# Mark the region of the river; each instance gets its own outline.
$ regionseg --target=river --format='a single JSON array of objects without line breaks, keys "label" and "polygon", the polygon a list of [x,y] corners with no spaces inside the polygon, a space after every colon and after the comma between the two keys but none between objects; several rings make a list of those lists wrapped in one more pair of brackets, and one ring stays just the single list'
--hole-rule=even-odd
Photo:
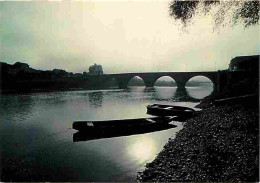
[{"label": "river", "polygon": [[182,128],[182,123],[175,122],[177,127],[166,130],[143,134],[120,137],[102,139],[78,142],[73,142],[73,135],[76,131],[72,129],[72,125],[73,121],[82,120],[104,120],[149,117],[146,113],[146,105],[157,103],[166,104],[173,104],[194,107],[199,101],[197,100],[211,93],[212,89],[205,87],[190,87],[183,91],[179,91],[175,88],[171,87],[157,87],[153,88],[135,87],[124,90],[71,91],[63,92],[48,92],[25,94],[12,94],[0,95],[0,104],[1,172],[1,180],[28,181],[136,181],[137,172],[143,170],[146,163],[151,162],[155,157],[163,148],[169,138],[174,138],[175,134]]}]

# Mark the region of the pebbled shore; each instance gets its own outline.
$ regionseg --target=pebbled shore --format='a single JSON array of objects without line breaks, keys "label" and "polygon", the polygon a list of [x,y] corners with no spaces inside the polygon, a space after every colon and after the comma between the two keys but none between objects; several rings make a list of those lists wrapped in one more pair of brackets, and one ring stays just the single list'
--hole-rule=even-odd
[{"label": "pebbled shore", "polygon": [[237,103],[217,107],[211,106],[206,109],[195,117],[186,122],[183,129],[176,135],[175,139],[170,139],[163,149],[152,162],[147,164],[144,172],[138,172],[137,180],[143,182],[165,182],[182,181],[205,182],[211,181],[222,182],[236,182],[240,181],[253,182],[259,182],[259,117],[258,104],[248,104],[246,105]]}]

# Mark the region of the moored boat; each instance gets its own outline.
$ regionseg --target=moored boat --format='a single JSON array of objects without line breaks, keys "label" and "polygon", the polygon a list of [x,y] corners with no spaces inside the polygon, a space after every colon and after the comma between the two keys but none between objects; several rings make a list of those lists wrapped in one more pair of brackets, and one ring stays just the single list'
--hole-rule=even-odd
[{"label": "moored boat", "polygon": [[127,119],[118,120],[98,121],[77,121],[73,122],[72,128],[79,131],[83,131],[104,130],[118,129],[135,128],[137,129],[143,126],[147,127],[149,126],[153,126],[153,127],[165,125],[173,121],[173,118],[171,117],[153,117],[151,118],[147,118]]},{"label": "moored boat", "polygon": [[167,116],[182,116],[189,117],[193,115],[193,114],[197,111],[192,108],[180,106],[166,105],[158,104],[154,104],[152,105],[148,105],[147,108],[147,114],[157,116],[162,116],[160,117]]},{"label": "moored boat", "polygon": [[81,131],[81,130],[73,134],[73,142],[86,141],[99,139],[108,138],[120,137],[125,136],[136,135],[141,134],[148,133],[165,130],[177,127],[176,125],[171,123],[169,124],[158,124],[150,123],[150,124],[135,126],[134,125],[130,126],[125,126],[125,128],[115,127],[117,126],[106,128],[94,128],[91,130],[85,130]]}]

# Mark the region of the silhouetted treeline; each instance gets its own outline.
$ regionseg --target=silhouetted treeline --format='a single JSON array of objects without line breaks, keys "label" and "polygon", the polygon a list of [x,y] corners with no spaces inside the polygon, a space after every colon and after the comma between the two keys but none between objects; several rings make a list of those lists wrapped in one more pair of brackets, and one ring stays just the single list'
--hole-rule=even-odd
[{"label": "silhouetted treeline", "polygon": [[[54,69],[51,71],[47,71],[37,70],[29,67],[29,65],[25,63],[17,62],[12,65],[2,62],[0,62],[0,91],[21,91],[44,90],[56,90],[79,89],[100,89],[100,85],[101,81],[95,76],[95,72],[90,74],[86,72],[80,73],[76,73],[68,72],[64,70],[60,69]],[[92,81],[89,81],[91,77]],[[100,71],[99,69],[99,74],[101,74]]]},{"label": "silhouetted treeline", "polygon": [[17,62],[16,63],[12,65],[2,62],[0,62],[0,67],[1,79],[14,79],[18,80],[37,79],[45,79],[62,78],[79,77],[84,75],[80,73],[75,73],[64,71],[66,70],[58,69],[54,69],[51,71],[47,71],[37,70],[29,67],[29,65],[25,63]]}]

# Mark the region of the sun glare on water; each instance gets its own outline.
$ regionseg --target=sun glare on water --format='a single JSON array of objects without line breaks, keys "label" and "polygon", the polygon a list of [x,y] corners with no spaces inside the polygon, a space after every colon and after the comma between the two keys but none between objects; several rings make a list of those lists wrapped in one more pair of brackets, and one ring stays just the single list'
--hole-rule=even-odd
[{"label": "sun glare on water", "polygon": [[141,136],[139,140],[138,140],[129,147],[129,151],[128,151],[130,155],[139,161],[140,163],[146,161],[152,160],[155,156],[156,151],[156,147],[154,142],[152,138],[147,137],[143,136]]}]

